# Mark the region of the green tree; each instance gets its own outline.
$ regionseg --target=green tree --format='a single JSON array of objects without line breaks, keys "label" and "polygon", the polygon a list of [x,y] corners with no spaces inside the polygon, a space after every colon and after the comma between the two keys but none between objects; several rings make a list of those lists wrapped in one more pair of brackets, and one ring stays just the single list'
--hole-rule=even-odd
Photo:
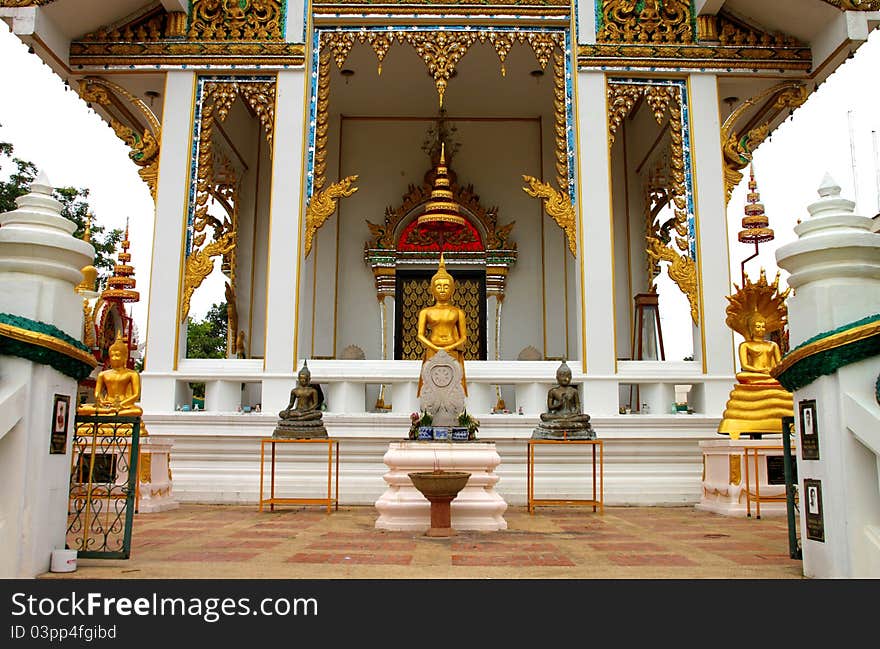
[{"label": "green tree", "polygon": [[224,302],[219,304],[213,304],[203,320],[198,321],[190,319],[187,330],[187,341],[186,358],[227,358],[227,330],[228,326],[227,313],[227,306]]},{"label": "green tree", "polygon": [[[7,177],[0,181],[0,214],[17,209],[15,199],[29,192],[38,171],[35,164],[22,160],[14,156],[14,146],[10,143],[0,141],[0,177]],[[93,221],[90,228],[91,242],[96,251],[94,264],[98,271],[98,291],[102,288],[107,278],[111,275],[116,262],[114,258],[123,233],[121,229],[112,229],[108,232],[105,227]],[[77,224],[73,236],[82,239],[87,220],[87,215],[92,211],[87,201],[89,190],[83,188],[63,187],[54,189],[54,197],[62,203],[61,215]],[[10,161],[13,169],[9,170]]]}]

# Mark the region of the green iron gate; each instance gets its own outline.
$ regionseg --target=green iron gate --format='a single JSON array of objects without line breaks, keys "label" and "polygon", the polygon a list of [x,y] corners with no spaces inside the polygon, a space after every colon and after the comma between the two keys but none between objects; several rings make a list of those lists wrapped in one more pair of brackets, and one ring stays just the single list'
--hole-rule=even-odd
[{"label": "green iron gate", "polygon": [[140,417],[105,416],[84,416],[76,415],[72,450],[66,547],[77,551],[79,557],[88,558],[126,559],[130,557],[132,527],[138,481],[139,438],[141,421]]}]

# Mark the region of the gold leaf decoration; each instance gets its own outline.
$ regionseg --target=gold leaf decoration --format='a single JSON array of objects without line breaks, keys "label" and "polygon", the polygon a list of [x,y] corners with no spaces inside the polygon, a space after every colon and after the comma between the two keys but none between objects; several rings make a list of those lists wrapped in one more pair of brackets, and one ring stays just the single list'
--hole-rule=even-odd
[{"label": "gold leaf decoration", "polygon": [[645,0],[640,4],[632,0],[603,0],[600,18],[602,23],[597,35],[598,42],[657,43],[691,43],[693,39],[691,2],[687,0]]},{"label": "gold leaf decoration", "polygon": [[478,37],[476,33],[460,31],[407,32],[401,35],[415,50],[425,63],[429,73],[434,79],[439,98],[439,104],[442,108],[445,90],[457,64]]},{"label": "gold leaf decoration", "polygon": [[[744,102],[734,109],[722,125],[720,133],[722,150],[724,159],[725,195],[727,204],[734,189],[742,179],[741,170],[751,163],[753,152],[766,138],[770,130],[770,122],[778,116],[781,111],[787,108],[792,110],[803,104],[808,94],[806,86],[798,81],[788,81],[776,85],[763,91]],[[747,111],[764,100],[766,104],[756,113],[760,119],[756,126],[750,127],[743,133],[737,130],[737,124]]]},{"label": "gold leaf decoration", "polygon": [[281,0],[191,0],[191,21],[187,36],[193,40],[283,40],[282,28],[283,22],[283,9]]},{"label": "gold leaf decoration", "polygon": [[669,261],[668,275],[678,286],[681,291],[688,297],[691,316],[695,326],[699,326],[699,314],[697,280],[695,263],[690,257],[678,254],[655,237],[648,237],[646,251],[650,258],[656,262],[662,261]]},{"label": "gold leaf decoration", "polygon": [[181,323],[185,322],[190,308],[190,301],[193,293],[211,272],[213,268],[213,258],[230,252],[236,245],[234,232],[228,232],[217,240],[210,243],[201,249],[195,250],[187,257],[184,272],[184,281],[183,300],[181,304]]},{"label": "gold leaf decoration", "polygon": [[[129,157],[139,167],[138,172],[141,178],[146,182],[154,202],[157,196],[158,166],[161,136],[161,128],[159,120],[145,103],[117,84],[98,77],[86,77],[80,83],[78,94],[86,101],[98,104],[105,108],[111,127],[116,135],[130,147]],[[147,126],[142,125],[125,106],[123,100],[137,109],[143,117]],[[123,124],[121,119],[126,119],[130,125]]]},{"label": "gold leaf decoration", "polygon": [[305,254],[306,258],[311,251],[314,234],[326,221],[335,210],[339,198],[351,196],[358,188],[352,185],[357,179],[358,175],[350,175],[337,182],[333,183],[324,190],[313,193],[306,211]]},{"label": "gold leaf decoration", "polygon": [[557,224],[564,231],[571,254],[576,257],[577,253],[575,209],[567,194],[552,187],[549,183],[545,183],[531,176],[523,175],[524,180],[528,186],[522,189],[532,197],[542,198],[545,202],[544,207],[546,212]]}]

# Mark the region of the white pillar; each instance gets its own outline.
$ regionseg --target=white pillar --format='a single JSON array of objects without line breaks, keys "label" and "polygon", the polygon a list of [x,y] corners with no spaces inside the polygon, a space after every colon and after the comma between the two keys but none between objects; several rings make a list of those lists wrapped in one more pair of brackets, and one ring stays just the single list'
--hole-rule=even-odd
[{"label": "white pillar", "polygon": [[[584,72],[578,74],[577,90],[578,150],[580,192],[578,198],[578,270],[577,285],[583,306],[578,318],[579,330],[576,335],[581,358],[585,360],[587,374],[609,375],[615,373],[614,304],[612,271],[613,265],[613,238],[611,226],[611,184],[606,101],[606,80],[603,72]],[[616,415],[618,408],[617,385],[604,381],[588,387],[585,391],[584,412],[594,415]]]},{"label": "white pillar", "polygon": [[[798,441],[804,437],[800,411],[812,400],[815,405],[815,437],[818,442],[818,459],[804,459],[803,444],[796,443],[801,507],[800,518],[804,575],[816,578],[880,578],[880,408],[873,393],[880,368],[880,355],[852,359],[832,373],[818,377],[794,390],[795,418]],[[792,353],[807,339],[840,330],[852,330],[851,324],[880,312],[880,236],[871,231],[871,218],[853,214],[854,202],[840,197],[840,188],[827,174],[819,189],[820,199],[807,207],[811,215],[794,228],[799,238],[775,251],[778,265],[791,273],[788,282],[794,293],[787,299]],[[811,507],[805,480],[819,480],[818,503],[824,530],[824,539],[808,531]]]},{"label": "white pillar", "polygon": [[166,79],[155,220],[145,354],[145,370],[142,375],[142,406],[145,412],[174,410],[176,403],[175,380],[167,375],[176,369],[177,359],[185,353],[185,328],[180,325],[180,299],[183,286],[184,240],[186,230],[187,196],[190,173],[195,81],[194,72],[172,71],[167,73]]},{"label": "white pillar", "polygon": [[[305,112],[306,78],[303,70],[283,70],[277,74],[275,123],[272,168],[271,207],[269,232],[268,287],[265,364],[266,374],[288,375],[296,373],[297,341],[302,347],[305,341],[298,341],[298,318],[308,315],[299,311],[299,277],[301,266],[305,211],[305,198],[303,194],[303,120],[307,119]],[[263,383],[262,407],[266,412],[279,411],[287,404],[293,379],[280,377],[276,379],[266,378]]]},{"label": "white pillar", "polygon": [[[700,330],[694,330],[694,358],[703,360],[705,372],[712,375],[734,375],[734,360],[733,333],[726,323],[727,295],[731,294],[728,246],[718,244],[728,240],[723,166],[720,138],[720,118],[716,74],[691,74],[689,81],[691,102],[690,107],[691,146],[694,174],[695,206],[697,229],[697,271],[700,275],[701,291]],[[707,415],[720,415],[728,399],[729,387],[717,382],[710,382],[706,385],[705,404]]]},{"label": "white pillar", "polygon": [[[49,570],[51,550],[65,548],[73,420],[76,404],[77,381],[48,365],[10,355],[0,354],[0,473],[3,477],[3,488],[0,492],[0,578],[31,578]],[[60,215],[61,204],[52,197],[53,188],[41,173],[31,187],[32,192],[16,200],[18,208],[0,216],[0,312],[53,326],[79,341],[82,334],[82,297],[73,291],[81,279],[80,269],[94,261],[94,247],[71,236],[76,225]],[[55,424],[54,395],[67,397],[64,453],[50,454],[50,440]],[[18,329],[32,330],[23,323]]]}]

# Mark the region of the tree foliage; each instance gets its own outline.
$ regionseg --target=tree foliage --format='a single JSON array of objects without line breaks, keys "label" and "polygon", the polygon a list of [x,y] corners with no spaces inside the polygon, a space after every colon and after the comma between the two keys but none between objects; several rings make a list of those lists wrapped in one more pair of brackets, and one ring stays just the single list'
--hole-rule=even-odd
[{"label": "tree foliage", "polygon": [[228,327],[227,312],[227,304],[224,302],[219,304],[213,304],[202,321],[190,320],[187,330],[187,341],[186,358],[227,358],[227,331]]},{"label": "tree foliage", "polygon": [[[38,173],[37,167],[31,162],[15,157],[13,144],[6,142],[0,142],[0,177],[7,178],[0,181],[0,214],[17,209],[15,199],[28,193]],[[91,242],[96,251],[94,265],[98,271],[98,291],[102,288],[107,278],[112,274],[118,245],[122,238],[123,231],[117,228],[106,231],[106,228],[93,220],[90,228]],[[62,203],[61,215],[76,224],[76,229],[73,234],[76,238],[82,238],[91,208],[87,201],[89,190],[84,188],[62,187],[54,189],[54,197]]]}]

